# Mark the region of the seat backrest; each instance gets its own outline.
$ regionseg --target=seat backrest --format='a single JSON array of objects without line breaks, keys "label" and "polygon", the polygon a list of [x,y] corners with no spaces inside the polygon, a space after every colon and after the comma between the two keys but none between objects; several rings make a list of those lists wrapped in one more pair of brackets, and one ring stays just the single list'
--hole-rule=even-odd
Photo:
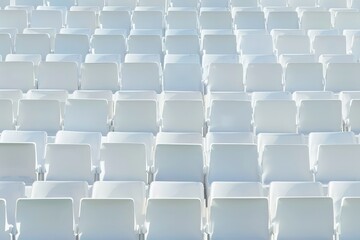
[{"label": "seat backrest", "polygon": [[47,136],[46,132],[42,131],[20,131],[10,130],[6,130],[1,133],[0,141],[3,142],[34,142],[36,145],[36,147],[37,163],[43,165],[44,163],[45,150],[45,146],[47,142]]},{"label": "seat backrest", "polygon": [[202,235],[201,226],[202,228],[201,209],[201,203],[199,199],[149,199],[147,203],[147,209],[146,220],[149,224],[149,229],[145,236],[148,240],[168,238],[183,239],[201,239]]},{"label": "seat backrest", "polygon": [[268,202],[267,198],[213,198],[211,202],[209,219],[210,238],[214,239],[219,238],[243,238],[251,239],[251,238],[264,240],[269,239],[269,234],[268,227],[269,229],[268,212]]},{"label": "seat backrest", "polygon": [[203,150],[201,145],[189,144],[158,144],[155,149],[154,170],[154,181],[184,181],[203,182],[203,173],[204,161]]},{"label": "seat backrest", "polygon": [[68,11],[66,17],[67,15],[66,21],[68,29],[69,28],[87,28],[93,30],[97,27],[97,17],[94,11],[82,11],[84,10],[76,11],[70,11],[72,10]]},{"label": "seat backrest", "polygon": [[61,10],[51,9],[53,10],[48,9],[50,10],[33,10],[32,9],[30,26],[33,28],[53,28],[57,30],[55,31],[59,31],[63,26],[63,19]]},{"label": "seat backrest", "polygon": [[145,215],[146,187],[145,183],[142,181],[96,181],[93,186],[92,198],[101,199],[122,198],[129,199],[133,199],[134,203],[135,210],[136,216],[136,222],[140,225],[144,223]]},{"label": "seat backrest", "polygon": [[298,131],[301,133],[308,134],[311,132],[327,132],[342,131],[341,101],[340,100],[302,100],[299,107],[298,118],[299,127]]},{"label": "seat backrest", "polygon": [[243,35],[239,40],[240,41],[239,46],[239,52],[246,55],[247,54],[256,54],[269,55],[273,54],[273,43],[271,35],[260,35],[251,34],[247,35]]},{"label": "seat backrest", "polygon": [[100,152],[102,136],[101,133],[97,132],[86,132],[66,131],[58,131],[56,134],[55,139],[55,143],[66,144],[89,144],[91,148],[91,153],[92,163],[96,166],[100,166]]},{"label": "seat backrest", "polygon": [[[126,29],[128,32],[131,27],[131,16],[129,11],[104,10],[99,12],[99,22],[100,26],[104,29]],[[115,0],[107,0],[109,5],[107,6],[110,6],[110,1],[117,1]],[[136,2],[131,0],[130,0],[132,2]]]},{"label": "seat backrest", "polygon": [[60,117],[61,113],[59,101],[55,100],[49,100],[27,99],[23,99],[19,101],[18,119],[17,122],[18,126],[18,130],[31,131],[46,131],[48,135],[54,136],[61,127],[60,122]]},{"label": "seat backrest", "polygon": [[[170,8],[166,16],[166,20],[167,28],[170,29],[197,29],[198,25],[198,19],[197,12],[193,10],[170,10]],[[185,2],[189,2],[191,1],[187,1]]]},{"label": "seat backrest", "polygon": [[310,170],[308,149],[307,145],[266,145],[261,156],[262,176],[262,180],[263,184],[268,184],[274,181],[312,181],[313,177]]},{"label": "seat backrest", "polygon": [[16,35],[15,48],[15,52],[18,54],[40,54],[42,57],[42,59],[45,59],[46,55],[50,53],[51,51],[51,47],[50,36],[47,34],[40,34],[42,33],[37,34],[33,33],[35,34],[18,34]]},{"label": "seat backrest", "polygon": [[37,70],[38,88],[41,89],[64,89],[70,92],[77,90],[79,86],[78,66],[76,62],[69,62],[64,61],[60,62],[41,62]]},{"label": "seat backrest", "polygon": [[285,34],[277,37],[275,47],[277,51],[278,57],[282,54],[309,54],[310,52],[310,41],[308,36],[304,35],[289,35]]},{"label": "seat backrest", "polygon": [[47,237],[52,235],[54,240],[70,240],[74,239],[73,224],[73,211],[72,200],[68,198],[56,198],[54,199],[19,199],[17,203],[16,217],[16,221],[19,228],[19,239],[35,239],[44,240],[49,238]]},{"label": "seat backrest", "polygon": [[358,197],[345,197],[342,201],[340,220],[339,219],[340,226],[339,226],[341,230],[340,237],[343,239],[358,238],[360,235],[359,230],[356,224],[355,223],[359,220],[358,215],[360,212],[360,198]]},{"label": "seat backrest", "polygon": [[310,159],[310,167],[312,168],[317,165],[317,160],[319,147],[320,145],[337,144],[335,145],[346,144],[355,144],[356,142],[356,138],[354,133],[352,132],[313,132],[309,134],[309,136],[308,140]]},{"label": "seat backrest", "polygon": [[355,198],[360,197],[360,187],[359,189],[360,183],[356,181],[330,181],[328,185],[328,195],[333,198],[334,206],[334,214],[335,220],[337,223],[342,220],[341,219],[341,213],[342,201],[346,198]]},{"label": "seat backrest", "polygon": [[166,53],[169,54],[199,54],[200,52],[200,44],[198,36],[194,34],[185,34],[177,35],[173,34],[175,35],[167,35],[165,38],[165,45]]},{"label": "seat backrest", "polygon": [[238,63],[212,63],[209,67],[209,72],[207,82],[207,86],[208,90],[213,91],[244,91],[243,76],[243,68],[242,64]]},{"label": "seat backrest", "polygon": [[108,134],[109,129],[108,124],[108,102],[104,99],[68,99],[65,108],[64,126],[64,130],[75,131],[100,132],[104,135]]},{"label": "seat backrest", "polygon": [[146,171],[147,167],[147,158],[145,144],[135,143],[103,143],[101,149],[101,160],[103,163],[103,171],[101,174],[101,179],[105,181],[140,181],[147,182],[147,175]]},{"label": "seat backrest", "polygon": [[256,145],[252,144],[212,144],[211,146],[209,158],[208,162],[209,166],[207,177],[207,181],[208,185],[216,181],[227,181],[234,182],[238,181],[249,182],[255,182],[259,181],[260,174],[257,149]]},{"label": "seat backrest", "polygon": [[[198,132],[202,133],[205,120],[205,116],[203,102],[204,101],[195,99],[196,100],[183,100],[172,99],[168,100],[165,100],[163,106],[163,110],[161,114],[161,131],[168,132]],[[187,118],[192,115],[191,119]]]},{"label": "seat backrest", "polygon": [[283,91],[282,81],[282,77],[283,71],[281,65],[277,63],[253,63],[248,64],[244,79],[246,90],[247,92],[260,91]]},{"label": "seat backrest", "polygon": [[[134,201],[131,199],[99,199],[83,198],[81,201],[79,223],[78,227],[79,231],[80,239],[95,238],[105,238],[109,239],[114,238],[120,238],[132,240],[138,239],[138,234],[135,230],[137,226],[136,223],[134,207]],[[106,219],[111,219],[111,221],[103,221]],[[115,215],[114,212],[120,213]]]},{"label": "seat backrest", "polygon": [[316,180],[324,184],[328,184],[329,181],[358,181],[360,178],[360,174],[359,169],[360,163],[357,157],[360,152],[360,146],[357,144],[343,144],[341,145],[320,145],[318,150],[317,167],[317,171],[315,176]]},{"label": "seat backrest", "polygon": [[319,197],[324,196],[324,192],[321,183],[317,182],[271,182],[269,189],[269,197],[270,215],[273,220],[275,216],[277,208],[277,204],[278,198],[283,197]]},{"label": "seat backrest", "polygon": [[88,36],[84,34],[57,34],[55,40],[55,46],[54,53],[61,54],[80,54],[84,58],[87,53],[88,55],[90,49],[89,40]]},{"label": "seat backrest", "polygon": [[[213,100],[211,103],[209,119],[209,132],[247,132],[251,131],[251,127],[252,115],[253,113],[250,101]],[[238,111],[234,111],[235,108]]]},{"label": "seat backrest", "polygon": [[113,121],[114,130],[121,132],[152,132],[155,136],[158,131],[158,121],[157,102],[152,100],[142,100],[120,100],[116,101],[115,106],[115,113]]},{"label": "seat backrest", "polygon": [[87,182],[79,181],[36,181],[33,185],[30,199],[31,197],[32,199],[53,198],[71,198],[73,203],[74,214],[74,218],[75,222],[78,222],[79,212],[80,200],[83,198],[89,197],[89,187]]},{"label": "seat backrest", "polygon": [[14,114],[13,105],[11,99],[0,99],[0,107],[2,115],[2,116],[0,120],[0,130],[15,130]]},{"label": "seat backrest", "polygon": [[126,41],[123,35],[118,34],[118,35],[112,34],[114,35],[106,34],[93,34],[90,41],[91,46],[93,54],[118,54],[125,55],[126,51]]},{"label": "seat backrest", "polygon": [[285,90],[292,92],[297,91],[321,91],[324,89],[324,85],[323,68],[321,63],[288,63],[285,72],[284,71]]},{"label": "seat backrest", "polygon": [[285,145],[292,144],[290,145],[299,144],[304,144],[306,143],[304,135],[295,133],[259,133],[257,136],[257,144],[260,157],[263,151],[263,150],[266,145]]},{"label": "seat backrest", "polygon": [[235,13],[234,20],[234,25],[236,29],[265,29],[265,17],[263,12],[261,11],[238,11]]},{"label": "seat backrest", "polygon": [[346,40],[345,36],[341,35],[317,35],[319,36],[315,36],[312,46],[313,52],[315,53],[315,57],[318,57],[323,54],[346,54]]},{"label": "seat backrest", "polygon": [[132,18],[133,28],[136,29],[163,29],[164,25],[164,19],[163,14],[161,11],[149,10],[144,11],[138,10],[135,9],[132,14]]},{"label": "seat backrest", "polygon": [[110,90],[114,92],[119,89],[119,71],[117,63],[83,63],[81,66],[81,79],[80,81],[81,85],[81,89],[92,90]]},{"label": "seat backrest", "polygon": [[236,36],[234,35],[230,35],[211,34],[207,35],[204,35],[202,41],[202,51],[207,54],[236,54],[237,52]]},{"label": "seat backrest", "polygon": [[20,9],[16,10],[11,9],[13,10],[1,10],[0,13],[0,27],[3,28],[14,28],[18,29],[18,32],[22,32],[24,28],[26,28],[28,25],[27,13],[25,9]]},{"label": "seat backrest", "polygon": [[[360,91],[360,85],[357,80],[356,76],[360,73],[360,63],[329,63],[327,66],[325,78],[326,79],[325,86],[325,90],[330,91],[338,92],[345,91]],[[346,71],[346,77],[343,76]]]},{"label": "seat backrest", "polygon": [[158,35],[129,35],[128,40],[128,53],[139,54],[157,54],[162,55],[162,40],[160,36]]},{"label": "seat backrest", "polygon": [[348,29],[359,29],[360,13],[358,12],[344,12],[340,11],[336,13],[335,12],[334,21],[334,28],[341,30]]},{"label": "seat backrest", "polygon": [[30,89],[35,88],[35,78],[34,67],[32,62],[0,62],[0,74],[1,78],[0,83],[0,87],[3,89],[19,89],[25,92]]},{"label": "seat backrest", "polygon": [[163,91],[198,91],[203,92],[202,77],[202,73],[200,64],[196,64],[188,63],[190,64],[182,63],[170,63],[165,65],[163,76]]},{"label": "seat backrest", "polygon": [[231,12],[226,10],[217,10],[219,11],[213,10],[215,11],[211,10],[208,11],[204,10],[205,11],[200,11],[199,21],[201,30],[202,29],[232,29],[232,21]]},{"label": "seat backrest", "polygon": [[298,13],[295,11],[270,11],[268,14],[266,24],[266,28],[269,33],[272,29],[297,29],[299,28],[299,24]]},{"label": "seat backrest", "polygon": [[331,29],[331,17],[330,12],[326,11],[313,11],[309,10],[303,12],[300,18],[300,28],[305,30],[314,29]]},{"label": "seat backrest", "polygon": [[255,103],[254,110],[254,117],[253,115],[254,123],[255,133],[267,132],[278,133],[295,133],[297,129],[296,122],[296,117],[297,111],[296,102],[292,100],[259,100]]},{"label": "seat backrest", "polygon": [[120,76],[121,78],[121,90],[152,90],[158,92],[156,93],[161,93],[160,84],[160,72],[161,72],[159,64],[152,62],[151,64],[150,62],[146,63],[137,62],[135,63],[122,63],[121,66]]},{"label": "seat backrest", "polygon": [[45,181],[86,181],[90,184],[92,184],[94,180],[94,174],[92,173],[92,169],[91,154],[90,145],[84,144],[47,144],[46,149],[45,158],[45,162],[47,167],[47,171],[45,175]]},{"label": "seat backrest", "polygon": [[334,234],[334,225],[332,199],[328,197],[290,197],[286,198],[278,198],[278,204],[275,218],[273,222],[276,230],[275,235],[279,239],[305,238],[308,239],[332,239]]}]

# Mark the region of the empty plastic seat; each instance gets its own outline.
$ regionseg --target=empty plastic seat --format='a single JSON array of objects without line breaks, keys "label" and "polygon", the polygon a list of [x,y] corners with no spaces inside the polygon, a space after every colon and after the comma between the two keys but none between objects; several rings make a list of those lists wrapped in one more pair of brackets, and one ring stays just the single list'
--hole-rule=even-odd
[{"label": "empty plastic seat", "polygon": [[247,92],[262,91],[283,91],[282,80],[282,74],[283,70],[281,65],[276,63],[255,63],[253,64],[248,64],[245,75],[245,86]]},{"label": "empty plastic seat", "polygon": [[269,239],[268,202],[267,198],[212,198],[209,214],[209,229],[210,239],[225,238],[252,238],[261,240]]},{"label": "empty plastic seat", "polygon": [[316,63],[314,54],[283,54],[279,56],[279,63],[285,68],[288,63]]},{"label": "empty plastic seat", "polygon": [[145,189],[146,186],[144,182],[124,181],[96,181],[93,186],[92,198],[99,199],[124,198],[134,200],[134,205],[136,217],[136,221],[138,225],[142,225],[144,221],[145,215],[146,190]]},{"label": "empty plastic seat", "polygon": [[101,161],[103,162],[103,166],[101,176],[101,180],[108,181],[140,181],[147,182],[147,161],[146,148],[145,144],[137,143],[103,143],[101,150]]},{"label": "empty plastic seat", "polygon": [[[166,99],[163,104],[163,108],[161,114],[161,131],[166,132],[198,132],[202,133],[205,120],[205,116],[203,103],[202,99],[179,99]],[[190,120],[188,116],[192,116]]]},{"label": "empty plastic seat", "polygon": [[204,170],[204,162],[203,150],[201,145],[193,144],[157,144],[155,150],[155,155],[153,171],[155,181],[182,181],[199,182],[203,182]]},{"label": "empty plastic seat", "polygon": [[301,133],[308,134],[311,132],[329,132],[341,131],[342,129],[341,104],[341,100],[304,100],[300,102],[298,117],[299,127],[298,131]]},{"label": "empty plastic seat", "polygon": [[324,35],[318,35],[320,36],[316,36],[312,44],[312,48],[316,58],[323,54],[346,54],[346,40],[345,36],[339,35],[340,36]]},{"label": "empty plastic seat", "polygon": [[80,81],[81,85],[81,89],[88,90],[110,90],[114,92],[119,89],[119,71],[117,63],[83,63],[81,66],[81,79]]},{"label": "empty plastic seat", "polygon": [[0,27],[3,28],[16,28],[20,34],[28,25],[27,13],[26,10],[17,10],[13,9],[15,10],[0,10]]},{"label": "empty plastic seat", "polygon": [[92,52],[96,54],[119,54],[123,56],[125,55],[126,51],[126,42],[124,36],[120,35],[100,34],[93,34],[91,38],[91,44]]},{"label": "empty plastic seat", "polygon": [[93,30],[97,27],[97,21],[96,17],[97,17],[94,11],[71,11],[71,10],[67,12],[67,16],[66,21],[68,29],[69,28],[87,28]]},{"label": "empty plastic seat", "polygon": [[236,46],[236,37],[235,35],[231,35],[209,34],[210,35],[205,34],[203,37],[202,42],[202,51],[206,54],[235,54],[237,53]]},{"label": "empty plastic seat", "polygon": [[345,123],[346,125],[346,121],[348,121],[351,104],[352,100],[355,100],[360,99],[360,92],[358,91],[343,91],[339,93],[339,98],[342,102],[342,116]]},{"label": "empty plastic seat", "polygon": [[243,65],[236,63],[212,63],[209,67],[209,71],[208,78],[206,82],[207,87],[208,91],[244,91],[243,78]]},{"label": "empty plastic seat", "polygon": [[14,117],[16,117],[16,115],[14,116],[13,104],[11,99],[0,99],[0,107],[2,114],[2,116],[0,122],[0,129],[3,130],[11,130],[15,129],[15,124]]},{"label": "empty plastic seat", "polygon": [[327,9],[334,8],[347,8],[347,1],[345,0],[319,0],[318,3],[319,6]]},{"label": "empty plastic seat", "polygon": [[77,2],[78,6],[82,6],[89,7],[89,6],[102,7],[104,6],[104,1],[102,0],[78,0]]},{"label": "empty plastic seat", "polygon": [[326,184],[331,181],[358,181],[360,178],[359,165],[359,161],[357,157],[360,151],[359,144],[348,144],[332,145],[328,145],[319,145],[318,151],[317,164],[317,169],[315,177],[317,181]]},{"label": "empty plastic seat", "polygon": [[55,138],[55,143],[60,144],[86,144],[90,145],[91,149],[91,157],[93,165],[97,166],[98,168],[100,165],[100,152],[102,135],[98,132],[86,132],[66,131],[58,131]]},{"label": "empty plastic seat", "polygon": [[53,9],[55,10],[33,10],[31,14],[31,19],[30,24],[31,28],[53,28],[58,32],[63,26],[63,19],[61,10],[57,10]]},{"label": "empty plastic seat", "polygon": [[221,181],[220,182],[226,181],[231,182],[255,182],[259,181],[260,176],[259,169],[257,147],[253,144],[231,144],[215,143],[210,146],[207,179],[207,184],[208,188],[213,182]]},{"label": "empty plastic seat", "polygon": [[305,144],[305,139],[303,135],[302,134],[292,133],[259,133],[257,137],[257,142],[259,155],[261,156],[263,150],[266,145],[286,145]]},{"label": "empty plastic seat", "polygon": [[60,117],[61,113],[59,101],[53,100],[24,99],[19,101],[18,120],[17,119],[18,130],[35,131],[46,131],[49,135],[53,136],[61,128],[60,121]]},{"label": "empty plastic seat", "polygon": [[293,93],[293,98],[297,103],[298,107],[299,106],[302,100],[333,100],[337,99],[334,93],[330,91],[297,91]]},{"label": "empty plastic seat", "polygon": [[33,184],[32,188],[31,197],[33,199],[56,198],[71,198],[74,211],[74,218],[75,222],[78,222],[80,201],[83,198],[89,197],[89,187],[87,183],[82,181],[38,181]]},{"label": "empty plastic seat", "polygon": [[193,33],[193,31],[189,32],[187,32],[183,34],[172,34],[174,35],[167,34],[165,38],[165,45],[166,53],[169,54],[199,54],[200,52],[200,46],[199,39],[198,35]]},{"label": "empty plastic seat", "polygon": [[239,52],[244,55],[251,54],[256,54],[269,55],[273,54],[273,43],[271,35],[245,35],[240,37],[238,49],[239,47]]},{"label": "empty plastic seat", "polygon": [[100,132],[105,136],[109,130],[108,119],[108,102],[104,99],[68,99],[65,107],[64,126],[64,130],[75,131]]},{"label": "empty plastic seat", "polygon": [[[2,221],[6,220],[0,225],[5,229],[2,229],[2,231],[7,230],[6,228],[8,227],[7,223],[11,224],[16,230],[15,213],[16,207],[16,203],[19,198],[24,198],[25,196],[25,184],[22,182],[17,181],[11,182],[5,181],[0,183],[0,196],[2,199],[3,203],[1,203],[3,206],[1,211],[3,211],[2,216]],[[9,233],[5,234],[2,233],[1,236],[2,239],[9,239]]]},{"label": "empty plastic seat", "polygon": [[157,54],[162,55],[162,41],[159,35],[129,35],[128,42],[128,53],[139,54]]},{"label": "empty plastic seat", "polygon": [[1,58],[5,58],[7,54],[11,54],[13,51],[13,47],[12,42],[11,35],[7,33],[0,33],[0,44],[1,42],[0,55],[3,57]]},{"label": "empty plastic seat", "polygon": [[309,182],[311,181],[303,182],[276,182],[270,182],[269,192],[270,212],[270,216],[273,221],[277,210],[277,206],[278,198],[291,197],[320,197],[324,196],[323,188],[321,183],[317,182]]},{"label": "empty plastic seat", "polygon": [[174,9],[169,9],[169,10],[166,16],[166,23],[167,29],[197,29],[198,27],[198,19],[197,12],[191,9],[185,9],[187,10],[179,9],[180,10]]},{"label": "empty plastic seat", "polygon": [[237,29],[265,29],[265,20],[264,13],[261,11],[239,11],[235,13],[234,20],[234,27]]},{"label": "empty plastic seat", "polygon": [[203,92],[202,75],[201,68],[200,64],[173,63],[169,63],[164,67],[163,80],[163,91],[196,91]]},{"label": "empty plastic seat", "polygon": [[254,110],[254,127],[255,133],[266,132],[281,133],[285,133],[296,132],[296,119],[297,109],[295,101],[289,100],[259,100],[255,103]]},{"label": "empty plastic seat", "polygon": [[299,21],[297,12],[293,11],[270,11],[267,16],[266,24],[266,28],[269,33],[272,29],[298,29],[299,27]]},{"label": "empty plastic seat", "polygon": [[33,63],[29,62],[0,62],[0,77],[1,75],[0,87],[3,89],[19,89],[25,92],[35,87],[35,80]]},{"label": "empty plastic seat", "polygon": [[68,62],[62,61],[60,62],[41,62],[39,66],[37,71],[38,87],[40,89],[64,89],[70,92],[77,90],[79,85],[78,66],[76,62]]},{"label": "empty plastic seat", "polygon": [[142,63],[139,62],[135,63],[125,63],[121,64],[121,69],[120,73],[121,81],[121,90],[151,90],[155,91],[159,94],[161,92],[160,85],[161,87],[160,76],[160,68],[159,64],[155,63]]},{"label": "empty plastic seat", "polygon": [[281,35],[276,38],[276,42],[275,46],[278,57],[282,54],[309,54],[310,52],[310,41],[308,36],[302,35],[288,35],[284,34],[286,35]]},{"label": "empty plastic seat", "polygon": [[124,29],[126,33],[128,33],[131,27],[131,16],[129,11],[114,11],[108,10],[104,11],[104,10],[99,12],[99,23],[102,29]]},{"label": "empty plastic seat", "polygon": [[46,148],[45,157],[46,170],[45,177],[45,181],[86,181],[91,185],[94,181],[94,177],[93,168],[91,160],[91,152],[90,145],[84,144],[47,144]]},{"label": "empty plastic seat", "polygon": [[226,10],[202,10],[201,12],[200,10],[199,20],[200,28],[201,30],[206,29],[232,29],[232,21],[231,12]]},{"label": "empty plastic seat", "polygon": [[1,169],[0,176],[1,181],[23,181],[26,185],[30,185],[37,179],[36,172],[37,165],[36,154],[36,148],[34,143],[0,143],[0,153],[1,151],[0,160]]},{"label": "empty plastic seat", "polygon": [[162,11],[148,10],[145,11],[135,10],[132,15],[133,30],[134,29],[158,29],[162,30],[162,29],[164,25],[164,19]]},{"label": "empty plastic seat", "polygon": [[[211,104],[209,117],[208,124],[208,132],[247,132],[251,131],[252,112],[251,101],[245,101],[233,100],[235,101],[227,100],[213,100]],[[233,110],[236,109],[236,111]]]},{"label": "empty plastic seat", "polygon": [[57,34],[55,40],[55,46],[54,53],[59,54],[80,54],[84,58],[85,55],[89,53],[90,46],[89,45],[89,39],[87,35],[81,34]]},{"label": "empty plastic seat", "polygon": [[309,160],[308,147],[305,145],[298,145],[265,145],[263,149],[261,163],[263,172],[262,177],[263,184],[268,184],[274,181],[312,181],[313,179],[312,173],[310,171]]},{"label": "empty plastic seat", "polygon": [[[16,239],[36,239],[43,240],[48,238],[48,236],[53,236],[54,239],[73,240],[75,237],[73,219],[73,211],[72,200],[67,198],[60,198],[56,199],[20,199],[17,204],[16,221],[19,227],[19,232]],[[33,219],[37,215],[36,221]]]},{"label": "empty plastic seat", "polygon": [[209,151],[212,144],[218,143],[219,144],[250,144],[254,143],[254,137],[252,133],[250,132],[208,132],[206,136],[205,141],[206,150]]},{"label": "empty plastic seat", "polygon": [[146,220],[148,227],[145,239],[149,240],[163,238],[171,238],[175,236],[182,238],[193,239],[199,240],[203,238],[203,233],[201,229],[203,224],[201,211],[202,207],[199,199],[149,199],[147,203],[147,209]]},{"label": "empty plastic seat", "polygon": [[331,17],[330,12],[326,11],[317,11],[307,10],[309,11],[304,11],[300,17],[300,28],[305,30],[314,29],[330,29],[331,27]]},{"label": "empty plastic seat", "polygon": [[[135,217],[134,202],[132,199],[91,199],[83,198],[81,203],[78,229],[79,233],[79,239],[86,239],[101,238],[105,237],[109,239],[114,238],[123,238],[136,240],[139,236],[138,228]],[[105,219],[111,219],[111,222],[102,221]]]},{"label": "empty plastic seat", "polygon": [[47,142],[47,136],[46,132],[40,131],[20,131],[10,130],[6,130],[1,133],[1,136],[0,141],[3,142],[9,142],[7,143],[16,142],[34,142],[36,145],[37,164],[43,165],[44,163],[45,150],[45,146]]},{"label": "empty plastic seat", "polygon": [[323,69],[322,64],[318,63],[288,63],[284,73],[285,91],[291,91],[289,92],[300,91],[322,91],[324,88],[324,84]]},{"label": "empty plastic seat", "polygon": [[359,182],[355,181],[330,181],[328,185],[328,195],[333,198],[334,206],[334,214],[335,220],[336,222],[341,224],[342,220],[342,209],[344,206],[344,200],[347,198],[356,198],[360,197],[359,186]]},{"label": "empty plastic seat", "polygon": [[113,121],[114,131],[123,132],[150,132],[156,135],[158,131],[158,124],[159,120],[158,118],[157,103],[156,99],[143,100],[141,99],[132,100],[117,100],[115,104],[115,113]]},{"label": "empty plastic seat", "polygon": [[259,4],[262,8],[267,7],[285,7],[286,5],[286,0],[260,0],[259,3]]},{"label": "empty plastic seat", "polygon": [[279,198],[278,201],[275,219],[273,222],[275,231],[274,234],[276,239],[295,239],[299,237],[309,239],[332,239],[334,234],[334,224],[332,203],[332,199],[328,197],[289,197],[287,198]]},{"label": "empty plastic seat", "polygon": [[355,224],[358,220],[358,216],[360,205],[360,198],[358,197],[345,197],[347,198],[343,198],[342,202],[340,219],[339,224],[339,228],[341,228],[341,231],[339,235],[339,239],[354,239],[358,237],[359,237],[359,231],[356,224]]},{"label": "empty plastic seat", "polygon": [[325,90],[330,91],[338,92],[343,91],[356,91],[360,90],[360,86],[359,82],[356,77],[360,72],[360,64],[356,63],[328,63],[325,78],[326,79],[325,86]]},{"label": "empty plastic seat", "polygon": [[314,132],[309,134],[309,146],[310,162],[311,168],[315,168],[313,167],[317,165],[318,150],[320,145],[327,145],[331,144],[335,145],[348,144],[355,144],[356,142],[355,134],[352,132]]},{"label": "empty plastic seat", "polygon": [[334,28],[341,30],[348,29],[359,29],[360,27],[359,23],[360,19],[360,13],[358,12],[349,12],[347,11],[345,12],[340,11],[336,13],[334,19]]}]

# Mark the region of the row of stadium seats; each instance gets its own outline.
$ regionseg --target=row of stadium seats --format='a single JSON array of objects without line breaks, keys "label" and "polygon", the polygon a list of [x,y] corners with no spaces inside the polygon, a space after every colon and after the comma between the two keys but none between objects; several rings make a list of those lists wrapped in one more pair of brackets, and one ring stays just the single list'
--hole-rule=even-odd
[{"label": "row of stadium seats", "polygon": [[[200,240],[207,236],[211,239],[222,237],[232,238],[239,237],[262,239],[269,239],[273,235],[273,239],[291,239],[295,236],[310,239],[356,239],[359,235],[358,227],[360,203],[359,194],[359,182],[330,182],[327,195],[319,183],[289,182],[274,182],[270,185],[269,194],[265,194],[259,183],[230,183],[217,182],[213,184],[206,203],[201,183],[161,182],[151,183],[148,195],[142,182],[97,182],[90,195],[87,184],[83,182],[34,182],[30,198],[24,198],[25,188],[21,182],[1,182],[0,187],[0,194],[6,197],[7,207],[4,200],[0,201],[1,215],[1,239],[10,239],[10,234],[16,234],[19,239],[46,239],[56,232],[54,239],[75,239],[75,235],[79,235],[79,239],[107,238],[112,239],[116,238],[137,239],[142,235],[147,239],[164,239],[175,234],[179,237]],[[7,224],[6,213],[9,221],[14,227]]]},{"label": "row of stadium seats", "polygon": [[204,182],[208,188],[213,181],[261,182],[266,185],[274,181],[311,181],[315,180],[325,184],[332,181],[360,180],[360,167],[358,159],[360,152],[360,146],[355,139],[353,132],[311,133],[308,146],[304,140],[304,136],[300,134],[260,134],[257,145],[250,141],[251,135],[243,133],[211,134],[207,137],[207,141],[213,141],[204,146],[203,139],[200,134],[159,133],[154,146],[152,134],[136,133],[110,133],[106,139],[101,141],[101,133],[92,133],[65,131],[58,131],[54,143],[47,141],[45,132],[9,131],[2,131],[0,147],[0,165],[2,170],[0,177],[1,181],[23,181],[30,186],[35,180],[58,181],[86,181],[90,184],[99,179],[103,181],[141,181],[148,183],[155,181],[181,181]]},{"label": "row of stadium seats", "polygon": [[231,132],[280,133],[293,133],[297,132],[305,134],[318,131],[352,131],[360,133],[359,118],[359,92],[341,92],[340,99],[336,98],[332,92],[296,92],[292,95],[287,92],[261,92],[253,93],[253,101],[244,93],[212,93],[208,100],[203,100],[201,93],[188,92],[184,93],[168,92],[161,96],[159,100],[154,92],[117,92],[114,96],[114,102],[111,92],[76,91],[70,99],[65,91],[29,91],[26,99],[21,99],[21,91],[11,90],[2,90],[0,100],[2,113],[1,124],[1,130],[45,131],[51,136],[61,129],[75,131],[101,132],[105,136],[109,131],[122,132],[149,132],[155,135],[159,132],[192,132],[205,134],[209,132]]}]

